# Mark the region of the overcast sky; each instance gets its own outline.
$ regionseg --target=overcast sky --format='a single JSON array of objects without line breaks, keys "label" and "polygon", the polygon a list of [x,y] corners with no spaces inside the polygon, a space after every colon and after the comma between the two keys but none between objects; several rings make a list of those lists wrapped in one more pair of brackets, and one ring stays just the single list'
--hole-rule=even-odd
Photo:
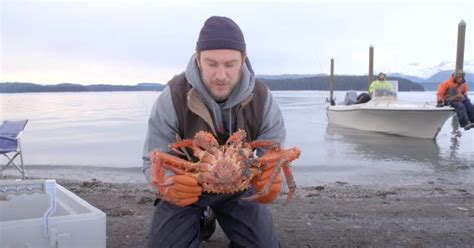
[{"label": "overcast sky", "polygon": [[369,46],[373,44],[375,52],[375,71],[400,72],[412,65],[433,66],[445,61],[455,62],[458,23],[463,20],[467,23],[464,61],[473,59],[473,1],[452,0],[440,1],[403,0],[391,1],[354,1],[328,0],[291,2],[287,1],[247,1],[227,3],[209,2],[194,3],[187,1],[170,2],[142,1],[114,1],[110,0],[80,1],[67,0],[43,1],[1,0],[1,82],[12,81],[46,84],[66,83],[93,84],[99,83],[132,85],[142,82],[166,83],[172,76],[183,71],[194,50],[199,31],[206,19],[213,15],[228,16],[237,22],[243,31],[246,40],[248,55],[257,74],[308,74],[329,73],[330,59],[335,58],[335,74],[367,75]]}]

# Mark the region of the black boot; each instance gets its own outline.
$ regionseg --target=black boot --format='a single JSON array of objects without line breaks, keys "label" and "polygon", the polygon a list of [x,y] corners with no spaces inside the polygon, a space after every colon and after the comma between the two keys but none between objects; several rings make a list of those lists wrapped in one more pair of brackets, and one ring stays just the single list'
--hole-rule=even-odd
[{"label": "black boot", "polygon": [[212,209],[213,208],[207,207],[201,216],[201,223],[200,221],[201,226],[200,237],[199,236],[200,241],[208,241],[215,231],[216,227],[216,217]]},{"label": "black boot", "polygon": [[468,123],[468,124],[464,126],[464,130],[466,130],[466,131],[472,128],[474,128],[474,123]]}]

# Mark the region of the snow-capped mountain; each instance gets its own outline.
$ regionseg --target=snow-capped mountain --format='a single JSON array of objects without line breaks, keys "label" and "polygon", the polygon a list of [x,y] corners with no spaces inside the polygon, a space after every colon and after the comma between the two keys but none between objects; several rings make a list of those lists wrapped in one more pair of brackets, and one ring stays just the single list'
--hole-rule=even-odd
[{"label": "snow-capped mountain", "polygon": [[[387,73],[387,75],[392,76],[405,78],[415,82],[437,82],[441,78],[446,79],[444,75],[450,75],[454,70],[455,66],[455,62],[449,61],[443,61],[436,65],[423,65],[419,63],[411,63],[405,66],[401,66],[400,71],[403,73],[397,72]],[[463,70],[468,74],[474,74],[474,59],[471,59],[464,62]]]}]

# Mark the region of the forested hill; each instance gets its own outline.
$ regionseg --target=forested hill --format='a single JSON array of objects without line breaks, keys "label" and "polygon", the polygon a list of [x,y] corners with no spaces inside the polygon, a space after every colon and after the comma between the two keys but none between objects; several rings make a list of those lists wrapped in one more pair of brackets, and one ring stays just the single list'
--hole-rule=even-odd
[{"label": "forested hill", "polygon": [[[0,83],[0,93],[40,92],[89,92],[112,91],[161,91],[166,85],[155,83],[142,83],[135,85],[111,85],[101,84],[91,85],[69,84],[68,83],[52,85],[42,85],[30,83],[7,82],[5,83]],[[272,79],[268,78],[261,78],[269,87],[272,90],[329,90],[329,77],[326,75],[319,75],[299,78]],[[335,90],[345,91],[348,90],[367,91],[368,87],[368,81],[367,76],[335,76]],[[399,91],[424,91],[424,86],[405,79],[389,77],[389,80],[399,80]]]},{"label": "forested hill", "polygon": [[[329,90],[329,76],[325,76],[316,76],[303,78],[285,79],[269,79],[261,78],[269,87],[272,90]],[[366,91],[368,90],[368,76],[347,76],[335,76],[334,79],[335,85],[334,90],[343,91],[349,90]],[[390,77],[389,80],[397,80],[399,84],[399,91],[424,91],[424,87],[417,83],[401,78]]]},{"label": "forested hill", "polygon": [[89,85],[71,84],[67,83],[52,85],[42,85],[30,83],[8,82],[6,83],[0,83],[0,93],[10,93],[33,92],[90,92],[113,91],[161,91],[165,86],[165,85],[153,83],[142,83],[135,85],[111,85],[103,84]]}]

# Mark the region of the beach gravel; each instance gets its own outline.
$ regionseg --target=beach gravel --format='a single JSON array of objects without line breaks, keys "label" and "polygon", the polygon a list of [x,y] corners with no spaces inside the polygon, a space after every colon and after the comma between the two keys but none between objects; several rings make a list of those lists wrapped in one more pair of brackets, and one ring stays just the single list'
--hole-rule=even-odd
[{"label": "beach gravel", "polygon": [[[277,201],[269,205],[273,215],[273,219],[282,247],[472,247],[474,243],[474,185],[470,184],[455,185],[438,182],[429,182],[421,185],[399,186],[361,186],[339,183],[299,188],[295,199],[288,204],[285,204],[286,194],[281,194]],[[107,247],[146,247],[154,199],[154,192],[145,184],[108,183],[94,179],[87,181],[57,180],[61,184],[107,214]],[[202,243],[201,247],[227,247],[229,241],[219,227],[208,242]]]}]

